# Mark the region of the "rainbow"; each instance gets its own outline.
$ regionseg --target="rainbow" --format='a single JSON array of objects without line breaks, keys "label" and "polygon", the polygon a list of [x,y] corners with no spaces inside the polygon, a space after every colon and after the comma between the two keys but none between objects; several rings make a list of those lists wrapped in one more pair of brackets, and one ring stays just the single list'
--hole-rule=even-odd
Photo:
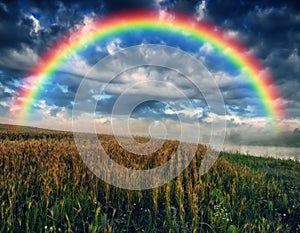
[{"label": "rainbow", "polygon": [[67,35],[52,47],[32,69],[27,76],[29,77],[28,84],[19,90],[14,102],[12,111],[20,121],[26,120],[32,111],[34,101],[43,90],[42,86],[68,58],[72,54],[83,50],[94,42],[104,40],[112,36],[130,32],[136,30],[152,30],[164,33],[173,33],[183,35],[187,35],[193,39],[202,43],[210,43],[218,53],[222,53],[229,61],[244,73],[252,87],[256,92],[264,107],[266,115],[274,119],[282,119],[285,114],[283,106],[280,102],[281,96],[273,81],[270,72],[251,54],[247,48],[237,41],[229,37],[225,32],[210,24],[203,22],[199,22],[190,17],[176,13],[168,15],[164,17],[157,12],[143,11],[134,11],[107,16],[94,21],[89,25],[88,29],[83,26],[75,30]]}]

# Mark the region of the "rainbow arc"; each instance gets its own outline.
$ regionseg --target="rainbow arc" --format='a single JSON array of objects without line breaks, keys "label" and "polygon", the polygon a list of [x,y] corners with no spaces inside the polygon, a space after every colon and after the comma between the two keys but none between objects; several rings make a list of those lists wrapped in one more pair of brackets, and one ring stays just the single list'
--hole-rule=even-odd
[{"label": "rainbow arc", "polygon": [[282,119],[285,115],[284,107],[280,102],[281,96],[279,91],[274,83],[270,73],[248,50],[248,49],[236,40],[227,36],[226,33],[217,28],[213,25],[203,22],[199,22],[188,16],[173,13],[171,17],[162,18],[157,12],[145,11],[135,11],[104,17],[92,22],[88,30],[84,26],[72,32],[54,45],[31,70],[28,75],[30,77],[29,84],[29,88],[21,88],[16,96],[14,105],[16,109],[19,109],[17,114],[19,121],[26,121],[32,111],[34,100],[41,94],[43,84],[50,78],[68,58],[71,54],[82,51],[88,46],[98,41],[104,40],[113,36],[137,30],[149,30],[164,33],[168,33],[177,34],[181,36],[185,34],[199,42],[211,44],[218,53],[220,53],[234,65],[239,69],[243,71],[249,82],[257,94],[265,109],[266,115],[274,119]]}]

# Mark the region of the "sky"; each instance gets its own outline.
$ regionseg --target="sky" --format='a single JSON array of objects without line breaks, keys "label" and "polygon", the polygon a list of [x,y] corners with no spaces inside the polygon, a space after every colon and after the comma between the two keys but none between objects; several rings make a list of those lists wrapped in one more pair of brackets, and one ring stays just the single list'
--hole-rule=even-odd
[{"label": "sky", "polygon": [[[157,32],[146,33],[139,31],[109,38],[104,41],[98,41],[79,52],[71,55],[44,86],[42,91],[35,104],[26,125],[67,130],[72,130],[72,120],[84,128],[94,117],[99,132],[108,133],[122,128],[125,116],[130,116],[130,130],[132,134],[153,135],[159,137],[178,138],[183,127],[192,138],[201,129],[201,141],[209,140],[214,124],[226,122],[226,126],[212,132],[217,134],[237,132],[250,138],[259,135],[269,136],[274,134],[274,127],[269,117],[265,113],[259,98],[242,72],[221,55],[208,43],[204,43]],[[58,1],[0,1],[0,123],[19,124],[12,112],[14,101],[20,89],[25,86],[28,79],[28,73],[51,47],[68,33],[81,26],[87,27],[96,19],[120,12],[143,9],[156,11],[166,15],[177,12],[188,15],[198,21],[205,21],[226,32],[228,36],[240,41],[272,74],[275,83],[281,93],[281,101],[285,104],[286,116],[278,121],[279,129],[290,131],[300,126],[300,2],[267,0],[254,1],[184,0],[132,0],[122,1],[110,0]],[[202,84],[202,90],[210,89],[210,79],[217,85],[224,102],[224,115],[208,107],[208,95],[217,96],[212,93],[203,93],[182,74],[166,67],[150,66],[142,66],[124,71],[108,83],[100,98],[92,94],[96,90],[92,80],[86,83],[85,93],[88,97],[77,98],[77,104],[83,110],[74,116],[73,109],[79,86],[85,78],[95,78],[92,73],[103,75],[110,70],[99,66],[99,61],[108,56],[112,56],[133,45],[153,44],[165,45],[177,48],[189,54],[201,62],[207,75]],[[84,110],[92,100],[98,99],[94,113]],[[177,63],[184,67],[188,65],[188,61],[178,57]],[[142,54],[143,50],[136,50],[134,55],[138,57]],[[118,110],[113,109],[121,98]]]}]

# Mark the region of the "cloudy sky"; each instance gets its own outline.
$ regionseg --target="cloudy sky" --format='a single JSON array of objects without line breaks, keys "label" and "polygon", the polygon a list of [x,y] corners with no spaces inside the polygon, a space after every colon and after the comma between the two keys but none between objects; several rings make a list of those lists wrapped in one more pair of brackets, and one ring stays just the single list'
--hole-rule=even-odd
[{"label": "cloudy sky", "polygon": [[[115,36],[103,41],[96,42],[79,53],[72,54],[53,76],[50,81],[45,84],[26,124],[34,126],[72,130],[72,111],[75,103],[82,111],[73,117],[77,124],[84,126],[95,117],[99,132],[110,132],[122,128],[125,116],[130,116],[130,131],[135,134],[146,134],[150,133],[156,136],[178,137],[183,127],[192,135],[200,126],[202,141],[210,134],[214,123],[226,121],[227,132],[247,132],[250,136],[259,133],[267,135],[273,132],[273,127],[265,113],[258,96],[243,73],[222,56],[208,43],[200,44],[183,37],[179,39],[169,35],[156,32],[146,33],[140,31],[135,33]],[[279,122],[281,129],[292,130],[300,126],[300,1],[286,1],[262,0],[258,1],[180,0],[135,0],[119,1],[113,0],[59,1],[0,1],[0,123],[18,124],[13,115],[13,100],[28,78],[28,72],[39,60],[59,39],[79,26],[88,26],[99,17],[128,10],[149,9],[163,13],[180,12],[193,17],[199,21],[206,21],[225,31],[228,35],[243,43],[272,74],[286,107],[286,117]],[[111,67],[105,68],[97,62],[108,56],[122,56],[117,53],[133,45],[154,44],[175,47],[193,56],[203,65],[204,78],[201,91],[184,75],[166,67],[152,66],[142,66],[127,70],[118,75],[111,80],[109,74]],[[211,83],[216,83],[224,102],[224,114],[207,104],[217,96],[204,90],[211,90]],[[178,54],[177,63],[186,68],[190,62]],[[85,81],[85,93],[78,94],[78,88],[85,76],[89,81]],[[96,101],[95,114],[91,114],[89,107],[91,100]],[[138,57],[146,51],[135,50],[132,57]],[[102,85],[104,80],[110,80],[108,84]],[[102,87],[104,92],[97,93]],[[114,68],[119,69],[115,63]]]}]

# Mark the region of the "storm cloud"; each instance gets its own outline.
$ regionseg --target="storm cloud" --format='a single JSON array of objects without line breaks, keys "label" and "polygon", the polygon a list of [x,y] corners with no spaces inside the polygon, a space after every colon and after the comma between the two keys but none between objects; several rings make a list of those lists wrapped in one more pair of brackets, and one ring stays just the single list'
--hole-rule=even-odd
[{"label": "storm cloud", "polygon": [[[137,0],[121,1],[113,0],[81,1],[77,0],[39,1],[19,1],[1,1],[0,6],[0,112],[2,120],[8,114],[18,89],[23,85],[32,66],[56,43],[75,28],[87,25],[97,18],[123,11],[142,9],[149,9],[165,13],[172,12],[180,12],[191,16],[198,20],[204,20],[227,32],[229,36],[241,41],[273,75],[274,81],[280,91],[287,110],[287,122],[293,122],[292,128],[300,122],[300,13],[300,1],[292,1],[257,0],[253,1],[188,0]],[[124,89],[143,78],[164,81],[166,84],[157,87],[149,85],[142,90],[135,90],[136,97],[156,89],[156,95],[165,98],[169,104],[178,107],[171,111],[166,104],[153,101],[147,101],[139,105],[131,116],[136,119],[148,117],[155,119],[175,120],[178,114],[203,122],[209,122],[209,107],[197,89],[179,74],[169,73],[162,69],[151,70],[146,68],[116,77],[107,87],[104,98],[99,103],[96,110],[101,115],[111,115],[113,105]],[[76,54],[66,62],[57,72],[55,77],[44,85],[44,89],[39,97],[41,105],[35,105],[34,109],[41,114],[40,120],[48,116],[40,111],[46,112],[53,119],[58,116],[60,112],[66,117],[71,117],[75,96],[82,79],[91,68],[101,59],[107,55],[111,55],[135,43],[154,43],[167,44],[171,41],[176,46],[174,39],[157,37],[153,34],[152,38],[144,38],[137,42],[135,35],[127,38],[114,38],[101,44],[89,47],[82,54]],[[229,126],[233,128],[249,122],[250,127],[256,125],[250,120],[256,117],[260,119],[266,114],[259,104],[260,100],[243,75],[235,70],[228,69],[228,64],[214,54],[209,45],[205,44],[193,51],[187,42],[184,46],[209,69],[213,80],[217,83],[223,96],[229,121]],[[188,96],[194,105],[198,105],[197,114],[191,113],[176,96],[172,96],[173,92],[168,89],[167,82],[171,82]],[[91,88],[86,98],[81,100],[83,105],[88,104],[88,97],[94,98]],[[94,79],[92,75],[86,78]]]}]

